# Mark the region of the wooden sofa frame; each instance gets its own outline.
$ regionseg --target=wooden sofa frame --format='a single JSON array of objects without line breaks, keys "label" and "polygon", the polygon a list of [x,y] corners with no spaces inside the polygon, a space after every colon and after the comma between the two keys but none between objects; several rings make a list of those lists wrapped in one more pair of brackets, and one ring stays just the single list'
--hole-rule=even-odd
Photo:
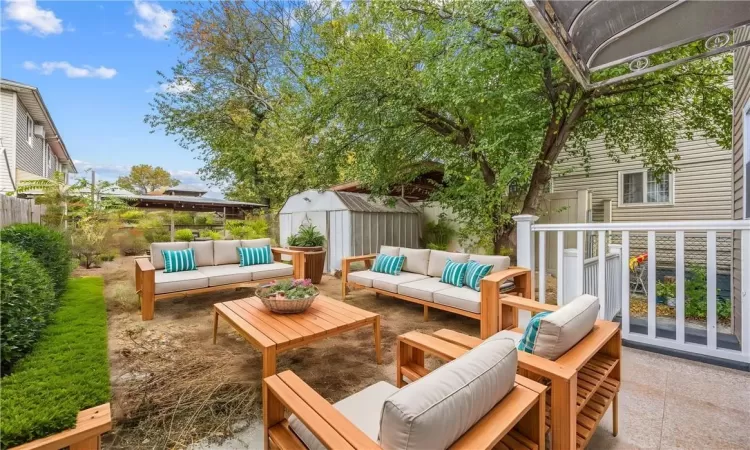
[{"label": "wooden sofa frame", "polygon": [[[263,379],[263,392],[264,449],[299,450],[307,448],[291,430],[285,416],[286,411],[293,413],[318,439],[326,448],[339,450],[354,449],[380,449],[379,445],[358,428],[291,371],[286,371]],[[516,376],[516,385],[496,406],[449,448],[454,449],[477,450],[495,448],[501,443],[500,448],[544,450],[544,418],[546,386],[520,376]]]},{"label": "wooden sofa frame", "polygon": [[138,257],[135,261],[135,274],[136,292],[139,296],[142,320],[153,320],[155,301],[176,298],[180,298],[205,293],[239,288],[254,287],[272,280],[293,278],[298,279],[304,278],[305,252],[281,248],[271,248],[275,262],[280,262],[284,254],[292,257],[293,274],[289,276],[276,277],[267,279],[213,286],[195,289],[158,294],[155,293],[155,269],[149,257]]},{"label": "wooden sofa frame", "polygon": [[367,287],[347,280],[353,262],[364,262],[366,268],[370,269],[377,254],[371,254],[360,256],[342,258],[341,291],[341,300],[345,301],[348,288],[352,287],[372,291],[377,295],[383,295],[423,305],[423,321],[429,321],[429,308],[439,309],[475,319],[480,321],[480,335],[484,339],[500,331],[499,324],[499,304],[498,300],[502,283],[509,279],[513,279],[515,286],[514,294],[521,297],[532,298],[531,277],[529,269],[518,267],[513,267],[490,274],[482,279],[480,287],[481,300],[480,313],[475,313],[457,308],[428,301],[372,287]]},{"label": "wooden sofa frame", "polygon": [[[547,408],[547,423],[550,428],[552,449],[565,450],[586,447],[605,412],[612,404],[613,420],[613,436],[618,434],[618,397],[621,375],[621,335],[618,323],[597,320],[592,331],[570,350],[555,361],[519,351],[518,374],[549,385]],[[450,330],[442,329],[431,335],[411,331],[399,337],[399,347],[397,351],[397,383],[403,383],[403,377],[413,381],[429,372],[424,367],[424,354],[430,354],[445,361],[453,360],[481,343],[481,339]],[[555,311],[558,306],[542,304],[528,299],[503,294],[501,299],[504,322],[515,332],[523,332],[517,328],[518,310],[527,310],[532,312]]]},{"label": "wooden sofa frame", "polygon": [[71,450],[101,450],[101,435],[111,430],[112,426],[110,403],[107,403],[96,407],[83,410],[78,413],[76,427],[14,447],[10,450],[57,450],[67,448]]}]

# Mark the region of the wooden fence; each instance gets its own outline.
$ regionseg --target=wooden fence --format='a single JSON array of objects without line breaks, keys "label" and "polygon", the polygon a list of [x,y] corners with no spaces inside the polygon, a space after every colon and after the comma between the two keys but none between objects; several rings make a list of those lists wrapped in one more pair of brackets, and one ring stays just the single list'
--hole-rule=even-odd
[{"label": "wooden fence", "polygon": [[18,223],[41,223],[41,218],[45,210],[44,206],[35,204],[33,199],[23,199],[15,197],[11,197],[0,194],[0,227],[3,227]]}]

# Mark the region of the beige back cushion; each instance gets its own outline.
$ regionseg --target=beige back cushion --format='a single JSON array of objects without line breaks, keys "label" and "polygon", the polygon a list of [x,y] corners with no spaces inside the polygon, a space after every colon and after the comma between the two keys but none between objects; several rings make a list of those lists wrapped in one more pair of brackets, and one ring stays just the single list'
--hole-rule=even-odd
[{"label": "beige back cushion", "polygon": [[485,255],[471,254],[469,259],[477,262],[481,264],[492,264],[493,266],[491,273],[497,272],[506,269],[510,267],[510,258],[506,256],[490,255]]},{"label": "beige back cushion", "polygon": [[599,313],[599,298],[586,294],[576,298],[566,305],[541,319],[533,353],[550,360],[555,360],[572,348],[592,330]]},{"label": "beige back cushion", "polygon": [[241,240],[218,240],[214,242],[214,265],[231,264],[239,264],[239,256],[237,250],[237,248],[241,246]]},{"label": "beige back cushion", "polygon": [[404,387],[387,399],[384,404],[380,424],[380,442],[383,449],[446,449],[483,417],[513,388],[518,360],[517,351],[513,340],[493,336],[468,353],[453,361],[442,366],[419,380]]},{"label": "beige back cushion", "polygon": [[430,254],[430,249],[415,249],[405,248],[401,247],[399,254],[405,256],[405,259],[402,271],[420,274],[427,275],[428,271],[428,266]]},{"label": "beige back cushion", "polygon": [[152,264],[156,270],[164,269],[165,266],[163,256],[161,252],[163,250],[183,250],[189,248],[187,242],[164,242],[160,243],[152,243],[150,247],[151,259]]},{"label": "beige back cushion", "polygon": [[470,254],[450,252],[437,250],[431,250],[430,252],[427,275],[434,277],[441,277],[448,258],[449,258],[455,263],[466,263],[469,259]]},{"label": "beige back cushion", "polygon": [[189,243],[189,248],[193,248],[195,253],[196,263],[197,266],[210,266],[214,265],[214,241],[194,241]]},{"label": "beige back cushion", "polygon": [[246,240],[242,240],[241,242],[241,246],[244,247],[252,248],[263,247],[267,245],[271,245],[271,239],[269,238],[258,238],[260,239]]},{"label": "beige back cushion", "polygon": [[391,246],[381,245],[379,253],[382,254],[390,256],[399,256],[399,253],[400,247],[395,247]]}]

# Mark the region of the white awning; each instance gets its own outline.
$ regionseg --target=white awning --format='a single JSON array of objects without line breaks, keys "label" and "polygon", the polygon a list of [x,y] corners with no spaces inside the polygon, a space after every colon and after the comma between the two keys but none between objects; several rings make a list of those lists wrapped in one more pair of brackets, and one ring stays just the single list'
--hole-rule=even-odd
[{"label": "white awning", "polygon": [[[724,0],[716,1],[694,0],[525,0],[525,4],[576,79],[587,89],[617,82],[695,59],[708,57],[750,44],[750,41],[734,42],[733,29],[750,23],[750,2],[746,0]],[[652,57],[674,48],[703,40],[702,50],[679,58],[653,64]],[[600,81],[593,81],[591,74],[620,65],[629,69],[629,73]]]}]

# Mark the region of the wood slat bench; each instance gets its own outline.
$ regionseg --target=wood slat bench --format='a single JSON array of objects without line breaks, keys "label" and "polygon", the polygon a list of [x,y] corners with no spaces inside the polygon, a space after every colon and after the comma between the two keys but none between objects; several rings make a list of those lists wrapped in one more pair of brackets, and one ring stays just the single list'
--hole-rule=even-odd
[{"label": "wood slat bench", "polygon": [[80,411],[77,418],[77,423],[75,427],[13,448],[10,450],[57,450],[65,448],[72,450],[97,450],[101,449],[101,435],[106,432],[112,430],[112,425],[110,403]]}]

